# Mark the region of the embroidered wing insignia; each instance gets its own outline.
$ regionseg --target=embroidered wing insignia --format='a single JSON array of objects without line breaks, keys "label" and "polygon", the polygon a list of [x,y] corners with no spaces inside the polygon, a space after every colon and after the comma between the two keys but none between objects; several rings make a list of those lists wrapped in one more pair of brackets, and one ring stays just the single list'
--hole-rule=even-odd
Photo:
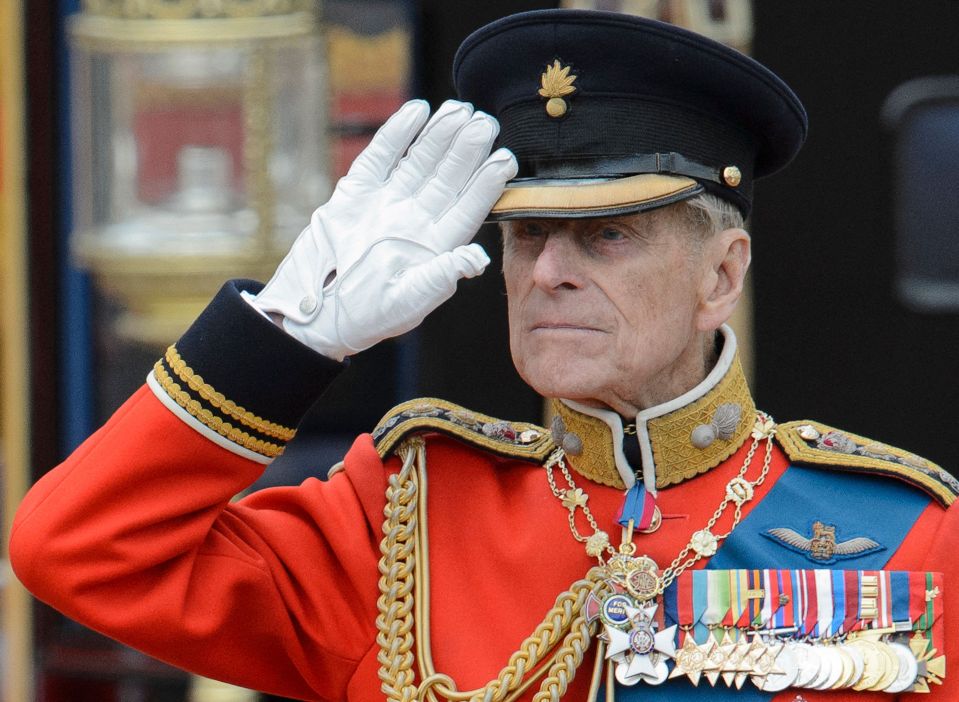
[{"label": "embroidered wing insignia", "polygon": [[880,544],[873,540],[866,537],[857,537],[835,544],[835,554],[838,556],[851,556],[874,551],[881,548]]},{"label": "embroidered wing insignia", "polygon": [[803,551],[810,551],[811,539],[803,536],[792,529],[786,527],[770,528],[767,533],[773,536],[788,545],[796,549]]},{"label": "embroidered wing insignia", "polygon": [[817,521],[812,524],[813,534],[810,538],[788,527],[775,527],[762,532],[764,536],[806,556],[812,562],[818,564],[830,564],[840,559],[851,558],[880,550],[885,548],[874,540],[864,536],[855,537],[842,541],[836,541],[836,527]]}]

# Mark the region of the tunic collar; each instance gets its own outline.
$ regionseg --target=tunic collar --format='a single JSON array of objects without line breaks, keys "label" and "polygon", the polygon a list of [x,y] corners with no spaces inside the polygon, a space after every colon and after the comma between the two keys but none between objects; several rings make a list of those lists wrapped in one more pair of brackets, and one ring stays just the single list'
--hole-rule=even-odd
[{"label": "tunic collar", "polygon": [[[580,451],[576,454],[567,449],[567,460],[576,472],[593,481],[622,489],[632,487],[638,477],[653,494],[659,489],[682,482],[714,468],[738,450],[750,435],[756,410],[739,358],[735,335],[727,325],[720,327],[723,345],[717,363],[703,381],[687,392],[674,399],[642,411],[636,417],[634,434],[630,428],[624,429],[621,417],[611,410],[592,408],[571,400],[552,400],[552,409],[562,422],[554,421],[554,435],[558,427],[579,440],[572,443]],[[625,442],[638,442],[639,465],[631,465],[626,456],[638,454]]]}]

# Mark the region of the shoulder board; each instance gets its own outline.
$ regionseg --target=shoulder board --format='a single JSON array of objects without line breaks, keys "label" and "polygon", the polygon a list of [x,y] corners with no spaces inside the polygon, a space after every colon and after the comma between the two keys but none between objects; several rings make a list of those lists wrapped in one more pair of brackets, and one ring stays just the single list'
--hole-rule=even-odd
[{"label": "shoulder board", "polygon": [[462,407],[450,402],[433,398],[420,398],[397,405],[387,413],[372,432],[374,443],[381,458],[385,458],[393,452],[403,440],[412,435],[431,432],[438,432],[483,450],[506,457],[541,462],[556,448],[548,430],[533,424],[500,420]]},{"label": "shoulder board", "polygon": [[932,462],[906,451],[813,421],[804,420],[778,424],[776,436],[777,440],[793,463],[833,468],[839,470],[884,475],[900,479],[923,490],[943,506],[947,507],[953,503],[959,495],[959,482],[948,472]]}]

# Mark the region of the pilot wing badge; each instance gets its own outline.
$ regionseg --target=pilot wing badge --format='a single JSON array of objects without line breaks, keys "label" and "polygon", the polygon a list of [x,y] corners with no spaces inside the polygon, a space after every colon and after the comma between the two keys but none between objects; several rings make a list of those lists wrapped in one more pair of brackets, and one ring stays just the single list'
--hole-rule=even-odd
[{"label": "pilot wing badge", "polygon": [[827,565],[842,559],[855,557],[881,550],[883,546],[874,540],[865,536],[858,536],[838,541],[835,526],[816,521],[812,525],[812,536],[804,535],[789,527],[775,527],[762,532],[763,536],[804,555],[815,564]]}]

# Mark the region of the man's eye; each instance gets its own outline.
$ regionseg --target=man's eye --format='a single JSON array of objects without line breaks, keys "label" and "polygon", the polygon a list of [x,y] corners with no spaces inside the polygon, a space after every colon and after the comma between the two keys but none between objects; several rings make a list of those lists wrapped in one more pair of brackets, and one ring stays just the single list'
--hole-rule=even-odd
[{"label": "man's eye", "polygon": [[624,239],[626,236],[624,232],[615,228],[608,227],[601,230],[601,234],[600,235],[603,240],[610,241],[618,241]]},{"label": "man's eye", "polygon": [[535,223],[529,223],[525,225],[523,233],[528,236],[535,237],[543,236],[546,232],[546,229],[543,225]]}]

